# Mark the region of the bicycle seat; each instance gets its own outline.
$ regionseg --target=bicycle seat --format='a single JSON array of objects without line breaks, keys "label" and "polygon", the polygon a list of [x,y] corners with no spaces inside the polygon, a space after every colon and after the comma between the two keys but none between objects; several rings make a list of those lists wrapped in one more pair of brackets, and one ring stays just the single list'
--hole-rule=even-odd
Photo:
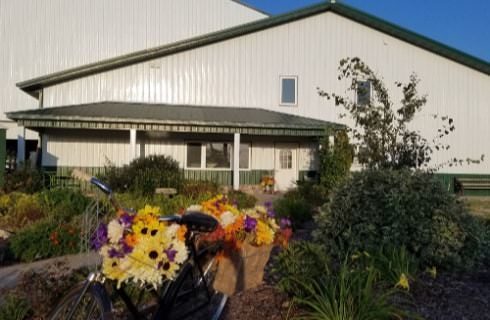
[{"label": "bicycle seat", "polygon": [[213,217],[209,215],[200,212],[194,211],[189,211],[184,214],[181,218],[180,223],[186,225],[191,231],[212,232],[216,229],[218,225],[218,221]]}]

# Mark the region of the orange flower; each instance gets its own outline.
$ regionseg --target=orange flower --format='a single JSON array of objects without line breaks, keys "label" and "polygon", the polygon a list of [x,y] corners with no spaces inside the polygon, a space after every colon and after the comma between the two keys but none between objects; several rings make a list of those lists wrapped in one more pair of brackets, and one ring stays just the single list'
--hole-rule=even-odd
[{"label": "orange flower", "polygon": [[127,234],[124,240],[127,245],[133,247],[137,244],[138,240],[138,238],[136,234]]},{"label": "orange flower", "polygon": [[181,241],[185,241],[185,236],[187,232],[187,227],[184,225],[180,226],[180,227],[177,232],[177,239]]}]

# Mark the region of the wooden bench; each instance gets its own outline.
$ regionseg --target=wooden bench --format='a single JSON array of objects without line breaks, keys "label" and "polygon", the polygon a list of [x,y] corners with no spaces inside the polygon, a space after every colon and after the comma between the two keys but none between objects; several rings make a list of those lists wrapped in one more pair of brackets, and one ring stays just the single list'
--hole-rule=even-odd
[{"label": "wooden bench", "polygon": [[177,194],[177,190],[174,188],[156,188],[155,190],[155,194],[160,194],[164,195],[169,198],[171,198],[175,195]]},{"label": "wooden bench", "polygon": [[490,178],[455,178],[455,191],[458,191],[464,194],[465,189],[466,190],[490,190]]}]

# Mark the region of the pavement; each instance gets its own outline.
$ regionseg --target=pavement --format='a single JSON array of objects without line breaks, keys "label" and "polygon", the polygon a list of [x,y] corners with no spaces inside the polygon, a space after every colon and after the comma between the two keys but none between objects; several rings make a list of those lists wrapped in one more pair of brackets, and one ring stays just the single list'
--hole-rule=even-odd
[{"label": "pavement", "polygon": [[5,289],[9,289],[15,287],[22,274],[29,271],[39,271],[45,269],[51,265],[62,263],[67,267],[74,270],[87,266],[98,264],[101,260],[99,255],[93,251],[88,253],[85,253],[70,255],[43,260],[30,263],[24,263],[0,268],[0,290]]}]

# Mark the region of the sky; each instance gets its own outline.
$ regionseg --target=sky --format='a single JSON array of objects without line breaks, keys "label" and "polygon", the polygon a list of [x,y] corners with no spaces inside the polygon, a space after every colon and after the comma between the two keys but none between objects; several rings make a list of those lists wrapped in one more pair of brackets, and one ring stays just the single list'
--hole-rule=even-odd
[{"label": "sky", "polygon": [[[490,63],[490,0],[336,0],[341,2],[420,34],[467,53]],[[278,14],[287,12],[314,4],[326,1],[327,0],[241,0],[246,3],[270,14]]]}]

